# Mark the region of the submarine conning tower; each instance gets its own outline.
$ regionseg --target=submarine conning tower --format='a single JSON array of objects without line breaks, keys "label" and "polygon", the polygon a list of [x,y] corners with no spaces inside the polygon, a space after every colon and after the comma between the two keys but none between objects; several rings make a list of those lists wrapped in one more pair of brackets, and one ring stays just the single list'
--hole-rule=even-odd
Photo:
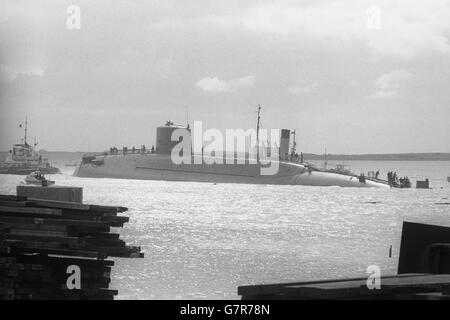
[{"label": "submarine conning tower", "polygon": [[279,151],[280,159],[287,160],[288,158],[289,153],[290,137],[291,131],[288,129],[282,129],[281,131],[280,142]]},{"label": "submarine conning tower", "polygon": [[180,129],[188,131],[190,136],[191,131],[189,126],[185,126],[175,125],[171,121],[167,121],[165,125],[157,127],[156,138],[156,153],[163,154],[170,154],[174,146],[180,142],[171,140],[172,134],[175,130]]}]

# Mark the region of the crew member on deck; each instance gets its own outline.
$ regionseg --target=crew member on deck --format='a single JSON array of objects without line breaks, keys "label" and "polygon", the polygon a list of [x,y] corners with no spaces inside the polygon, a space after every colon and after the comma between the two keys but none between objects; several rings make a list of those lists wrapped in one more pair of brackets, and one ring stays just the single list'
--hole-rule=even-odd
[{"label": "crew member on deck", "polygon": [[365,177],[363,173],[361,173],[359,177],[359,182],[362,183],[366,183],[366,181]]}]

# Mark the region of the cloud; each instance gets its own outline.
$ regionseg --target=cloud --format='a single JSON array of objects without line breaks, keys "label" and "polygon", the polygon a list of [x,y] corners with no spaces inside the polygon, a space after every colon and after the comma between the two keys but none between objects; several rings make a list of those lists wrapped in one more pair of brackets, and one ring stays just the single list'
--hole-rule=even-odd
[{"label": "cloud", "polygon": [[300,94],[309,93],[314,91],[320,86],[316,83],[312,83],[305,86],[300,87],[296,86],[290,86],[288,87],[288,91],[292,94]]},{"label": "cloud", "polygon": [[374,99],[386,99],[394,97],[397,95],[397,91],[393,90],[379,90],[369,95],[368,97]]},{"label": "cloud", "polygon": [[397,96],[401,87],[403,86],[413,78],[413,76],[410,72],[402,70],[395,70],[388,73],[384,74],[377,79],[376,84],[378,90],[367,97],[371,98],[380,99],[391,98]]},{"label": "cloud", "polygon": [[[279,36],[284,39],[302,37],[311,37],[329,41],[330,46],[334,43],[338,45],[355,42],[361,43],[371,54],[380,55],[393,55],[403,58],[412,58],[420,52],[432,52],[442,54],[450,54],[450,46],[448,35],[450,28],[450,2],[445,0],[428,1],[418,0],[400,0],[396,1],[386,0],[354,0],[319,2],[315,4],[303,4],[281,0],[276,2],[269,1],[252,4],[231,12],[212,14],[199,18],[204,24],[211,26],[235,28],[239,27],[249,32],[269,34]],[[373,21],[377,22],[374,29]]]},{"label": "cloud", "polygon": [[384,74],[380,77],[379,78],[376,83],[381,89],[398,88],[401,84],[402,83],[411,79],[412,78],[412,74],[410,72],[401,70],[395,70],[389,73],[385,74]]},{"label": "cloud", "polygon": [[39,66],[34,66],[26,68],[24,67],[20,68],[16,68],[9,66],[0,64],[0,82],[8,82],[12,81],[16,79],[20,76],[35,76],[42,77],[44,74],[45,70],[43,67]]},{"label": "cloud", "polygon": [[207,92],[235,92],[241,89],[250,88],[254,87],[255,80],[255,76],[247,76],[245,77],[237,78],[226,81],[221,79],[217,77],[206,77],[198,81],[196,85],[201,89]]}]

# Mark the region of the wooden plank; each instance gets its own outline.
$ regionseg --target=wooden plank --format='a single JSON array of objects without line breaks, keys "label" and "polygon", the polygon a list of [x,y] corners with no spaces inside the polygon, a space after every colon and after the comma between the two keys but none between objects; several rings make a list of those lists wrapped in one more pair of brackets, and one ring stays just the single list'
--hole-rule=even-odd
[{"label": "wooden plank", "polygon": [[348,299],[360,296],[361,286],[366,283],[367,279],[363,280],[356,280],[339,282],[319,284],[288,286],[284,287],[282,293],[290,296],[317,299]]},{"label": "wooden plank", "polygon": [[62,244],[67,244],[71,243],[84,244],[86,243],[84,239],[83,238],[73,237],[49,235],[30,235],[10,234],[6,234],[5,237],[6,240],[22,240],[29,241],[52,242],[58,242]]},{"label": "wooden plank", "polygon": [[8,228],[2,225],[0,225],[0,238],[1,236],[1,235],[10,231],[10,228]]},{"label": "wooden plank", "polygon": [[434,292],[430,293],[418,293],[413,295],[409,295],[408,297],[405,298],[411,299],[428,300],[450,300],[450,295],[441,293],[441,292]]},{"label": "wooden plank", "polygon": [[77,235],[81,237],[94,238],[100,240],[112,240],[116,239],[116,240],[120,238],[120,234],[116,233],[97,233],[87,232],[89,233],[78,232]]},{"label": "wooden plank", "polygon": [[58,241],[39,241],[23,240],[7,239],[2,241],[2,245],[10,248],[10,252],[14,252],[22,250],[25,252],[44,253],[59,255],[65,255],[85,257],[102,257],[106,258],[107,256],[116,257],[132,257],[139,258],[144,257],[144,254],[140,252],[139,247],[127,247],[123,248],[119,247],[110,247],[88,246],[76,243],[66,243]]},{"label": "wooden plank", "polygon": [[4,246],[4,245],[0,243],[0,253],[3,254],[9,254],[11,251],[10,247]]},{"label": "wooden plank", "polygon": [[4,216],[0,216],[0,223],[4,222],[7,223],[15,223],[32,224],[45,225],[43,224],[50,225],[56,225],[88,227],[108,227],[111,223],[100,221],[79,220],[63,219],[37,218],[27,217]]},{"label": "wooden plank", "polygon": [[28,197],[24,196],[8,195],[4,195],[0,194],[0,200],[13,201],[26,201]]},{"label": "wooden plank", "polygon": [[14,240],[7,239],[3,240],[5,244],[12,248],[17,247],[31,249],[35,248],[38,249],[64,249],[65,245],[62,243],[56,241],[50,242],[41,241],[21,240]]},{"label": "wooden plank", "polygon": [[[66,271],[69,264],[65,264],[64,268],[56,268],[50,265],[42,265],[40,270],[35,268],[30,269],[28,264],[25,269],[15,269],[18,273],[17,281],[21,281],[26,278],[28,283],[41,282],[43,281],[39,278],[50,278],[44,281],[54,283],[63,282],[67,279],[67,275]],[[111,272],[103,271],[101,266],[95,268],[91,267],[89,268],[79,265],[81,270],[81,278],[83,282],[89,281],[96,282],[100,282],[105,280],[105,283],[109,283]],[[14,269],[8,269],[10,271]],[[36,279],[32,278],[39,277]]]},{"label": "wooden plank", "polygon": [[144,253],[140,252],[134,252],[136,253],[132,253],[125,255],[114,255],[114,257],[118,257],[135,258],[144,258]]},{"label": "wooden plank", "polygon": [[90,205],[75,202],[71,202],[52,200],[37,199],[33,198],[29,198],[28,200],[32,200],[35,204],[36,206],[41,207],[51,208],[62,209],[69,209],[83,211],[89,211],[90,209]]},{"label": "wooden plank", "polygon": [[94,205],[90,205],[90,210],[96,212],[123,212],[128,211],[128,208],[124,207],[116,206],[108,206]]},{"label": "wooden plank", "polygon": [[[71,231],[68,232],[68,236],[82,237],[82,235],[86,234],[88,228],[86,228],[76,227],[78,228],[71,228],[70,227]],[[91,233],[102,233],[110,231],[108,230],[110,229],[89,228],[90,229],[95,229],[91,231],[93,232]],[[75,230],[76,229],[83,229],[81,230]],[[73,230],[71,229],[75,229]]]},{"label": "wooden plank", "polygon": [[15,207],[20,207],[33,206],[36,204],[32,201],[6,201],[0,200],[0,206]]},{"label": "wooden plank", "polygon": [[89,211],[90,209],[90,205],[71,202],[58,201],[54,200],[47,200],[30,198],[29,200],[32,200],[38,206],[54,208],[65,209],[72,209],[84,211]]},{"label": "wooden plank", "polygon": [[[138,252],[140,251],[140,248],[136,247],[126,247],[128,246],[122,247],[113,247],[99,246],[92,245],[88,246],[89,250],[108,253],[108,255],[113,256],[117,254],[121,255],[125,255]],[[74,245],[70,245],[71,248],[75,248],[79,245],[75,244]],[[86,246],[80,245],[80,247],[84,247],[88,248]]]},{"label": "wooden plank", "polygon": [[80,250],[55,249],[33,248],[21,248],[15,247],[11,249],[11,253],[38,253],[49,254],[59,256],[82,257],[101,259],[104,259],[108,257],[108,255],[104,253],[100,252]]},{"label": "wooden plank", "polygon": [[[238,286],[238,295],[245,296],[249,296],[270,295],[279,293],[283,291],[285,287],[296,286],[301,286],[321,284],[348,282],[359,281],[366,281],[367,278],[360,277],[362,278],[354,278],[332,279],[307,281],[297,282],[284,283],[272,284],[254,285]],[[421,276],[424,274],[403,274],[401,275],[391,275],[385,276],[381,279],[385,279],[395,277],[408,277]]]},{"label": "wooden plank", "polygon": [[110,226],[100,227],[89,227],[71,226],[67,226],[69,234],[68,232],[69,237],[70,236],[78,236],[79,234],[94,233],[94,234],[99,233],[105,233],[110,232]]},{"label": "wooden plank", "polygon": [[52,265],[56,267],[68,265],[72,264],[76,264],[84,267],[85,268],[89,267],[104,268],[104,270],[111,270],[107,267],[110,267],[114,265],[114,260],[102,260],[102,261],[90,259],[82,258],[55,257],[50,257],[43,255],[22,255],[14,257],[18,262],[25,263],[29,263],[27,264],[34,263],[47,264]]},{"label": "wooden plank", "polygon": [[356,298],[371,295],[389,295],[433,291],[436,286],[441,286],[446,284],[450,284],[450,275],[419,275],[411,277],[395,277],[387,278],[383,277],[381,280],[381,290],[369,290],[366,284],[366,280],[358,280],[339,282],[316,284],[288,286],[282,290],[289,296],[296,296],[317,299],[345,299]]},{"label": "wooden plank", "polygon": [[126,242],[120,239],[107,239],[89,238],[83,238],[88,246],[95,246],[114,247],[126,247]]},{"label": "wooden plank", "polygon": [[40,215],[61,216],[62,214],[62,210],[58,209],[39,208],[23,207],[12,207],[0,206],[0,214],[4,213],[8,214],[9,213]]},{"label": "wooden plank", "polygon": [[118,208],[113,206],[108,206],[94,205],[90,205],[90,211],[99,213],[108,212],[112,212],[116,213],[118,212]]},{"label": "wooden plank", "polygon": [[389,288],[403,286],[421,286],[438,285],[442,286],[446,285],[450,285],[450,274],[426,274],[421,276],[413,277],[396,277],[386,279],[382,278],[381,282],[382,288]]},{"label": "wooden plank", "polygon": [[0,221],[0,225],[2,228],[6,228],[12,230],[38,230],[59,231],[66,231],[68,228],[68,226],[60,225],[50,225],[36,224],[16,223],[4,222]]},{"label": "wooden plank", "polygon": [[121,216],[116,216],[114,217],[105,217],[100,221],[110,222],[115,225],[112,226],[120,225],[121,226],[125,223],[129,222],[129,217]]},{"label": "wooden plank", "polygon": [[99,215],[96,214],[89,211],[78,211],[66,209],[60,209],[62,210],[62,214],[61,219],[73,220],[77,220],[98,221],[103,221],[103,216]]},{"label": "wooden plank", "polygon": [[[66,284],[67,277],[67,273],[62,271],[56,277],[52,274],[48,272],[37,272],[32,273],[30,272],[26,275],[22,275],[15,279],[15,283],[19,285],[15,287],[28,288],[33,288],[37,291],[42,289],[47,290],[67,289]],[[83,290],[90,289],[107,288],[111,282],[111,279],[107,277],[81,277],[81,287]]]},{"label": "wooden plank", "polygon": [[21,229],[10,229],[8,233],[12,235],[16,235],[35,236],[53,236],[58,237],[56,236],[63,237],[67,237],[68,235],[67,231],[62,231],[42,230]]},{"label": "wooden plank", "polygon": [[80,211],[69,209],[62,209],[62,218],[66,219],[79,220],[87,220],[102,221],[114,223],[118,223],[123,224],[129,221],[129,217],[123,216],[119,216],[115,213],[108,212],[104,212],[100,213],[101,212],[84,211]]}]

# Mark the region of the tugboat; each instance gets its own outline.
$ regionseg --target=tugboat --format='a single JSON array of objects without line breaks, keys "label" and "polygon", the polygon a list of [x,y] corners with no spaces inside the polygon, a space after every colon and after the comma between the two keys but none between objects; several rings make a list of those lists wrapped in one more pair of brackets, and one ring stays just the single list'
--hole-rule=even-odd
[{"label": "tugboat", "polygon": [[[38,171],[45,174],[54,174],[59,172],[58,168],[52,166],[49,162],[47,158],[43,158],[42,155],[34,150],[33,146],[27,143],[27,128],[28,122],[26,117],[25,124],[25,130],[23,143],[19,144],[14,144],[7,157],[3,163],[0,163],[0,174],[27,175],[33,172]],[[38,144],[35,142],[34,147]]]},{"label": "tugboat", "polygon": [[42,186],[47,186],[55,184],[55,181],[49,180],[46,179],[44,174],[43,173],[39,171],[35,171],[28,175],[27,176],[25,179],[25,183],[28,184]]}]

